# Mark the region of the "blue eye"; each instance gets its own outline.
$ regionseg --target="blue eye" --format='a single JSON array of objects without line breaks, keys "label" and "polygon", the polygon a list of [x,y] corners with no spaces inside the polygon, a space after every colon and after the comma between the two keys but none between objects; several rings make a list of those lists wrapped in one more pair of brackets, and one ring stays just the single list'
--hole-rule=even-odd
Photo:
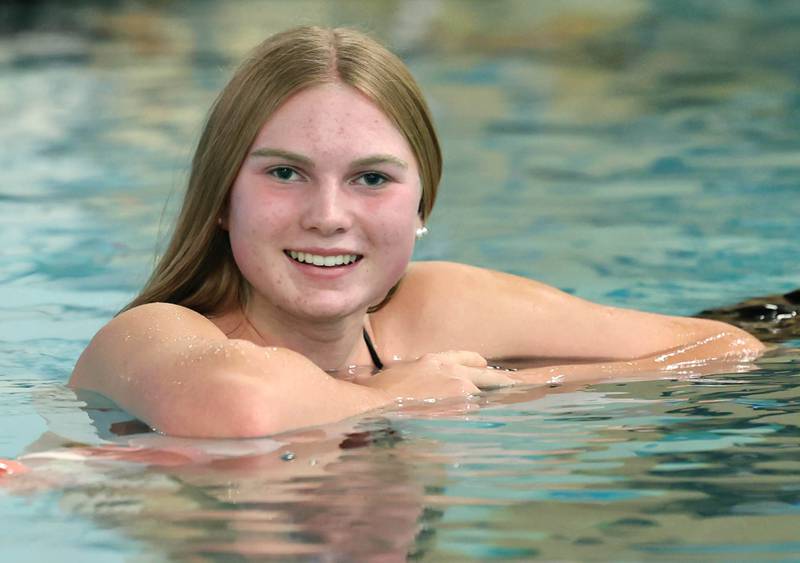
[{"label": "blue eye", "polygon": [[272,176],[281,181],[287,182],[292,181],[299,179],[299,174],[293,169],[289,167],[282,166],[280,167],[276,167],[267,171],[268,174]]},{"label": "blue eye", "polygon": [[390,180],[384,175],[380,173],[374,172],[369,172],[361,175],[356,178],[355,183],[369,187],[380,187]]}]

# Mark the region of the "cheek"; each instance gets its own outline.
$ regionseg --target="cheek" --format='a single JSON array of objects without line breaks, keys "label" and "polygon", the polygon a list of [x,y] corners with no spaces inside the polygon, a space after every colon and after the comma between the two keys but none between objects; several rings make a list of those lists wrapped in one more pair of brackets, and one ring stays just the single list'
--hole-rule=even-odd
[{"label": "cheek", "polygon": [[413,238],[406,237],[402,240],[393,242],[393,252],[387,252],[386,257],[387,262],[386,267],[387,272],[391,272],[389,277],[399,279],[405,272],[411,259],[414,247],[414,243]]},{"label": "cheek", "polygon": [[251,284],[253,279],[260,277],[262,269],[255,248],[250,244],[248,244],[248,238],[232,231],[230,234],[230,240],[231,248],[235,263],[242,274]]},{"label": "cheek", "polygon": [[404,273],[413,252],[415,240],[414,235],[417,223],[416,214],[406,213],[394,213],[386,217],[377,225],[385,270],[393,276],[398,277]]},{"label": "cheek", "polygon": [[386,221],[381,227],[380,231],[383,244],[390,246],[397,249],[398,253],[410,253],[413,249],[414,241],[415,223],[414,219],[404,216],[391,221]]},{"label": "cheek", "polygon": [[267,262],[265,254],[270,248],[267,243],[275,238],[275,231],[281,227],[277,224],[279,216],[274,213],[274,206],[256,205],[248,205],[232,206],[229,217],[229,238],[234,258],[239,268],[246,277],[250,277],[263,275]]},{"label": "cheek", "polygon": [[229,219],[229,228],[232,238],[237,239],[239,244],[257,245],[258,243],[272,240],[276,234],[284,230],[286,218],[292,216],[292,211],[286,203],[279,198],[251,197],[232,203]]}]

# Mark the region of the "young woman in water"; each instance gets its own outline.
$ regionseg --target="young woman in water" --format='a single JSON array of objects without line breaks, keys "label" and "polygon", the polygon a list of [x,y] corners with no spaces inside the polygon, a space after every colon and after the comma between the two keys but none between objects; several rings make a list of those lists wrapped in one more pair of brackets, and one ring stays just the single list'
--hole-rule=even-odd
[{"label": "young woman in water", "polygon": [[[410,263],[415,238],[424,234],[441,174],[441,156],[430,113],[416,83],[400,60],[370,38],[352,30],[305,27],[284,32],[266,40],[248,56],[213,105],[194,157],[188,188],[171,242],[141,294],[97,334],[77,362],[70,384],[103,394],[158,431],[174,435],[200,437],[252,437],[339,420],[404,399],[462,397],[489,388],[520,383],[568,382],[674,374],[685,369],[723,371],[720,360],[749,361],[763,349],[758,339],[721,322],[657,315],[596,305],[527,279],[459,264],[438,262]],[[510,372],[487,367],[486,359],[521,358],[547,360],[552,365]]]}]

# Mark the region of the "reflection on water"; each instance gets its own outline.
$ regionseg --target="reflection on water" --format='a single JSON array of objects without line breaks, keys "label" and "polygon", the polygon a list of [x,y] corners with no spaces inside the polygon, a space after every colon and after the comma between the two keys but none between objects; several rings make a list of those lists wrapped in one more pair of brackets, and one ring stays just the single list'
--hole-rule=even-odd
[{"label": "reflection on water", "polygon": [[[43,454],[29,454],[26,461],[41,471],[14,479],[17,489],[56,487],[53,510],[83,517],[140,543],[140,550],[174,557],[256,555],[305,560],[404,560],[407,553],[424,560],[513,558],[639,560],[654,556],[724,557],[738,554],[754,560],[800,553],[795,532],[800,522],[800,402],[797,391],[797,354],[767,358],[760,372],[694,380],[655,381],[596,385],[584,390],[509,389],[488,394],[464,411],[464,405],[446,404],[414,412],[400,410],[355,423],[258,440],[180,440],[152,434],[126,438],[124,447],[88,448],[73,441],[40,443]],[[78,409],[69,392],[52,393],[47,411]]]},{"label": "reflection on water", "polygon": [[229,560],[269,554],[280,560],[429,560],[546,559],[797,559],[800,510],[797,352],[786,345],[753,372],[709,379],[610,384],[581,389],[497,391],[473,405],[437,405],[384,413],[382,417],[274,439],[207,443],[136,434],[112,443],[98,435],[81,408],[89,408],[61,388],[75,359],[92,333],[129,299],[148,274],[159,234],[167,231],[205,111],[235,62],[265,35],[298,23],[354,24],[372,31],[404,55],[429,96],[445,147],[446,169],[439,202],[418,257],[464,261],[532,276],[599,302],[686,314],[760,294],[785,292],[798,286],[800,107],[796,45],[800,43],[800,6],[791,0],[723,2],[622,0],[533,3],[524,0],[272,1],[140,3],[84,0],[79,2],[7,2],[0,5],[0,212],[0,298],[0,456],[29,455],[44,471],[13,481],[19,495],[0,498],[4,555],[69,558]]}]

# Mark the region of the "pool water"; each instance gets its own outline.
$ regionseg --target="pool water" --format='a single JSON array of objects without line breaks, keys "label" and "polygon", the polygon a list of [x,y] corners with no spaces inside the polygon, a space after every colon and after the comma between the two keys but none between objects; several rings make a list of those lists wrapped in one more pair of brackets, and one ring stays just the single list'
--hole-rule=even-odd
[{"label": "pool water", "polygon": [[119,414],[97,399],[65,388],[74,361],[91,337],[142,286],[170,223],[206,109],[238,58],[267,34],[299,23],[348,24],[371,30],[405,57],[429,98],[444,145],[446,165],[440,198],[416,257],[466,262],[535,278],[594,301],[672,314],[689,314],[759,294],[784,292],[800,286],[799,240],[800,116],[800,4],[789,1],[567,1],[555,3],[439,1],[373,2],[80,2],[67,8],[55,2],[13,3],[0,7],[0,231],[0,457],[27,456],[37,473],[4,481],[7,493],[0,492],[0,550],[10,561],[338,560],[795,560],[800,558],[800,341],[785,341],[755,366],[711,377],[495,391],[465,403],[413,405],[314,430],[256,440],[196,441],[138,434],[111,442],[90,421]]}]

